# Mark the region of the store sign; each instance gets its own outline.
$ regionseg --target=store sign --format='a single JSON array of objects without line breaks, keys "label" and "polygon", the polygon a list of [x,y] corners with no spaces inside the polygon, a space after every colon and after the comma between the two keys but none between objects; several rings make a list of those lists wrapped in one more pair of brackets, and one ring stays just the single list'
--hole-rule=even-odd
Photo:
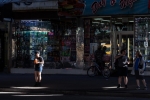
[{"label": "store sign", "polygon": [[85,4],[85,7],[83,15],[90,16],[88,15],[93,15],[93,14],[97,16],[100,15],[119,15],[117,14],[123,15],[127,15],[132,14],[130,15],[143,14],[148,14],[150,9],[149,9],[148,5],[149,7],[148,3],[149,5],[149,0],[84,0]]},{"label": "store sign", "polygon": [[148,42],[146,42],[148,41],[144,42],[144,47],[147,48],[148,46]]},{"label": "store sign", "polygon": [[17,2],[12,4],[12,10],[33,10],[46,9],[58,9],[58,1],[47,1],[43,2]]},{"label": "store sign", "polygon": [[[99,9],[106,6],[106,0],[100,0],[100,2],[96,2],[96,1],[92,4],[91,9],[92,7],[92,12],[95,14]],[[138,0],[120,0],[119,4],[121,9],[123,9],[127,7],[128,5],[131,9],[134,3],[135,2]],[[110,0],[110,5],[113,6],[118,2],[115,0]]]},{"label": "store sign", "polygon": [[[96,10],[100,10],[99,9],[106,6],[106,2],[108,1],[105,0],[101,0],[100,2],[96,2],[96,1],[93,3],[91,7],[94,14],[98,11]],[[127,7],[128,6],[130,6],[130,9],[132,7],[135,1],[138,1],[136,0],[120,0],[119,4],[121,9],[123,9]],[[113,6],[118,2],[115,0],[110,0],[110,5]]]}]

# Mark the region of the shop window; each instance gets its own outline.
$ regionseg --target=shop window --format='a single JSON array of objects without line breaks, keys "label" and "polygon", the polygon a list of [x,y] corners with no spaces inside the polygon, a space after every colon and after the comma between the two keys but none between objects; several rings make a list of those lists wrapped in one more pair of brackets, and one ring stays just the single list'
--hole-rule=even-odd
[{"label": "shop window", "polygon": [[[134,42],[134,51],[135,53],[138,49],[142,54],[142,55],[145,59],[147,68],[149,67],[150,69],[150,54],[149,49],[150,51],[149,43],[150,45],[150,18],[148,17],[135,17],[135,27]],[[135,54],[134,55],[135,57]]]},{"label": "shop window", "polygon": [[13,35],[16,47],[16,56],[14,60],[16,63],[17,64],[13,67],[26,68],[33,68],[33,61],[35,57],[35,51],[40,51],[40,55],[44,58],[45,62],[44,67],[47,68],[55,69],[64,68],[75,68],[75,66],[72,66],[72,62],[75,62],[76,60],[76,25],[72,24],[74,26],[72,26],[69,24],[64,23],[52,22],[48,21],[30,20],[18,20],[20,21],[15,21],[15,22],[12,29]]},{"label": "shop window", "polygon": [[111,21],[112,23],[115,27],[115,31],[133,31],[134,29],[134,18],[132,17],[118,17],[114,18],[111,18]]},{"label": "shop window", "polygon": [[110,58],[111,51],[110,38],[111,29],[110,22],[110,17],[105,17],[103,18],[93,18],[85,19],[84,22],[84,45],[85,43],[84,50],[84,56],[85,66],[87,67],[91,65],[92,58],[94,54],[94,53],[97,49],[98,46],[106,47],[106,56],[107,54]]}]

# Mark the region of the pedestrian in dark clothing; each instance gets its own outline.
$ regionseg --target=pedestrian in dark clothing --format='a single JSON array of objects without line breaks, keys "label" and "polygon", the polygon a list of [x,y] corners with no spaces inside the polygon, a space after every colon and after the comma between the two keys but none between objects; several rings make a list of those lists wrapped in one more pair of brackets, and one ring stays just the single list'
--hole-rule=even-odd
[{"label": "pedestrian in dark clothing", "polygon": [[99,46],[98,48],[94,53],[95,61],[99,66],[100,68],[104,67],[102,65],[102,56],[103,56],[101,48],[103,47]]},{"label": "pedestrian in dark clothing", "polygon": [[127,76],[128,70],[128,57],[126,55],[126,50],[124,49],[121,50],[121,55],[116,56],[115,59],[116,60],[118,60],[117,67],[118,65],[118,84],[117,88],[120,88],[121,87],[121,83],[123,77],[124,79],[125,88],[127,88],[128,80]]},{"label": "pedestrian in dark clothing", "polygon": [[104,57],[106,54],[106,49],[107,49],[105,45],[102,49],[102,66],[105,66],[105,61]]}]

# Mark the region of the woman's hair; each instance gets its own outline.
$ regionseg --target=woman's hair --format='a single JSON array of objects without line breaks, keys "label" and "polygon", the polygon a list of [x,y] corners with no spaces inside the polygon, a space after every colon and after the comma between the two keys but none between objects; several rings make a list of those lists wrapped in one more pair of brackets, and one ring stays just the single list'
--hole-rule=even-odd
[{"label": "woman's hair", "polygon": [[39,51],[35,51],[35,54],[40,54],[40,52]]},{"label": "woman's hair", "polygon": [[138,54],[141,58],[142,55],[140,51],[139,50],[135,52],[138,53]]},{"label": "woman's hair", "polygon": [[126,52],[126,49],[122,49],[120,52],[122,54],[125,50]]}]

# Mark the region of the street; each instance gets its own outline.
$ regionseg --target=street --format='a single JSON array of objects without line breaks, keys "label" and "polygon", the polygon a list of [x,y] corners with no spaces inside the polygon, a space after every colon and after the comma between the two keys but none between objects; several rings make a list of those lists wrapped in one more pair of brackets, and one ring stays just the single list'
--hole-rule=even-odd
[{"label": "street", "polygon": [[59,100],[71,100],[69,99],[75,100],[79,99],[94,100],[103,99],[101,100],[106,100],[110,99],[115,100],[135,100],[133,99],[140,100],[148,100],[145,98],[150,98],[150,88],[149,90],[150,84],[150,79],[149,77],[145,77],[148,85],[148,90],[144,90],[142,83],[141,86],[141,90],[136,90],[135,87],[136,89],[135,77],[130,75],[129,76],[128,90],[124,88],[124,84],[121,85],[123,86],[119,89],[116,88],[117,84],[117,77],[111,77],[107,80],[101,76],[91,77],[84,75],[42,75],[42,86],[40,87],[34,87],[34,75],[32,74],[0,74],[0,98],[4,98],[6,100],[13,99],[17,100],[22,99],[22,100],[31,99],[42,100],[40,99],[48,100],[46,99]]},{"label": "street", "polygon": [[87,96],[75,95],[71,95],[55,94],[13,94],[11,95],[0,95],[0,98],[6,100],[111,100],[109,99],[114,100],[149,100],[149,98],[144,98],[128,97],[116,97],[106,96],[108,97],[104,96],[106,97],[102,96]]}]

